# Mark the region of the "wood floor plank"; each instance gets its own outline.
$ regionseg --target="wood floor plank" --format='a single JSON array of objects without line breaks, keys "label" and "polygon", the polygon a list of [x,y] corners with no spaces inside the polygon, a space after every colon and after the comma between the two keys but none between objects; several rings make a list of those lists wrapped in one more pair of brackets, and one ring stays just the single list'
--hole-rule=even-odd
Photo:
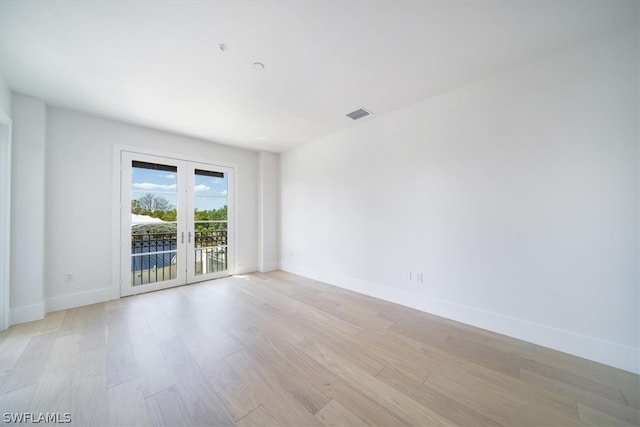
[{"label": "wood floor plank", "polygon": [[31,408],[30,403],[38,384],[36,383],[5,393],[0,396],[0,413],[4,414],[5,413],[15,414],[31,412]]},{"label": "wood floor plank", "polygon": [[412,325],[401,323],[397,323],[388,329],[400,334],[424,343],[430,346],[473,362],[494,370],[504,373],[513,377],[517,377],[520,365],[520,360],[514,354],[491,348],[475,340],[467,340],[458,336],[454,337],[449,335],[442,330],[434,329],[420,329],[419,324]]},{"label": "wood floor plank", "polygon": [[427,327],[421,327],[417,324],[406,322],[395,322],[389,329],[399,334],[423,343],[432,345],[435,343],[443,342],[449,337],[446,333]]},{"label": "wood floor plank", "polygon": [[253,345],[256,335],[246,333],[246,331],[257,330],[262,330],[270,336],[277,336],[282,340],[288,342],[294,342],[304,339],[305,335],[308,331],[305,328],[293,325],[287,318],[283,317],[281,313],[269,306],[265,305],[259,305],[248,310],[247,313],[253,320],[248,327],[245,325],[235,325],[227,328],[227,332],[237,341],[245,347]]},{"label": "wood floor plank", "polygon": [[71,412],[74,425],[83,426],[109,426],[109,405],[104,403],[109,401],[107,392],[105,370],[106,356],[104,347],[98,347],[76,353],[75,359],[73,377],[70,393],[70,399],[72,406]]},{"label": "wood floor plank", "polygon": [[255,391],[256,395],[268,413],[276,419],[278,423],[285,425],[294,425],[321,426],[322,424],[309,412],[290,394],[276,383],[268,381],[269,376],[264,367],[256,366],[246,352],[242,351],[227,357],[227,360],[232,368],[241,379],[247,384],[251,384]]},{"label": "wood floor plank", "polygon": [[88,309],[83,319],[83,323],[79,330],[80,338],[78,345],[78,351],[83,351],[107,345],[106,344],[106,335],[107,331],[106,320],[106,315],[104,307],[104,304],[95,304],[87,307]]},{"label": "wood floor plank", "polygon": [[499,390],[504,390],[505,394],[518,396],[522,399],[539,402],[545,407],[552,407],[568,416],[572,416],[576,414],[575,402],[567,397],[540,390],[528,384],[523,384],[517,379],[468,360],[455,353],[425,344],[399,334],[391,330],[380,330],[376,331],[366,331],[360,334],[379,349],[388,349],[403,348],[419,354],[415,358],[431,368],[433,372],[464,384],[470,383]]},{"label": "wood floor plank", "polygon": [[326,347],[316,342],[303,341],[299,343],[300,349],[317,362],[323,365],[345,381],[361,391],[410,424],[445,425],[449,425],[453,422],[426,408],[400,392],[332,352]]},{"label": "wood floor plank", "polygon": [[0,396],[38,382],[44,370],[45,365],[57,336],[57,332],[51,332],[46,334],[32,336],[13,367],[8,373],[0,378]]},{"label": "wood floor plank", "polygon": [[351,386],[339,378],[332,382],[332,387],[335,394],[335,399],[361,419],[369,426],[409,426],[414,424],[407,421],[382,405],[377,401],[364,393],[356,386]]},{"label": "wood floor plank", "polygon": [[[277,311],[275,315],[267,311],[262,313],[261,321],[255,327],[259,329],[267,323],[271,331],[277,330],[281,337],[290,337],[289,342],[299,341],[311,335],[320,340],[340,354],[374,375],[384,367],[385,362],[375,354],[357,351],[359,338],[352,333],[357,330],[352,330],[348,332],[332,329],[330,317],[335,320],[331,315],[324,318],[320,315],[306,316],[307,312],[293,312],[295,313]],[[261,312],[261,306],[256,309]],[[264,316],[270,314],[270,317]]]},{"label": "wood floor plank", "polygon": [[74,371],[77,369],[74,359],[78,349],[78,345],[80,338],[79,333],[57,337],[48,355],[47,360],[31,401],[30,406],[35,413],[41,413],[52,412],[65,413],[70,412],[72,405],[70,394]]},{"label": "wood floor plank", "polygon": [[353,323],[362,328],[373,329],[377,329],[388,328],[393,325],[393,322],[380,316],[380,312],[365,305],[361,304],[356,304],[352,302],[343,302],[335,307],[336,312],[341,313],[336,316],[350,323]]},{"label": "wood floor plank", "polygon": [[289,297],[308,305],[328,313],[332,313],[334,308],[340,304],[338,302],[334,301],[324,298],[319,294],[314,294],[307,292],[297,292]]},{"label": "wood floor plank", "polygon": [[106,379],[108,388],[130,381],[138,376],[137,362],[134,354],[126,319],[126,315],[122,309],[110,311],[107,316],[106,362]]},{"label": "wood floor plank", "polygon": [[207,379],[204,374],[187,349],[180,337],[173,337],[160,342],[162,352],[173,377],[176,381],[175,385],[183,400],[185,406],[195,425],[211,425],[222,426],[233,425],[233,419],[218,396],[213,386]]},{"label": "wood floor plank", "polygon": [[409,346],[403,345],[398,345],[400,340],[391,333],[387,332],[384,330],[366,330],[359,334],[362,339],[379,357],[383,358],[385,362],[385,366],[404,371],[406,375],[421,383],[426,379],[433,368],[432,366],[431,359],[423,355],[421,351],[417,351]]},{"label": "wood floor plank", "polygon": [[[208,313],[208,317],[213,323],[224,331],[228,331],[236,329],[246,329],[257,325],[263,320],[260,316],[269,311],[262,309],[265,305],[263,302],[251,297],[243,297],[245,294],[238,292],[231,292],[231,287],[226,284],[220,284],[216,283],[216,286],[202,288],[203,292],[201,297],[193,302],[195,307],[203,307]],[[207,318],[206,316],[196,316]]]},{"label": "wood floor plank", "polygon": [[453,336],[448,336],[444,343],[438,347],[450,353],[454,353],[460,357],[486,367],[495,371],[517,378],[519,373],[520,363],[520,358],[511,353],[489,347],[481,343],[475,341]]},{"label": "wood floor plank", "polygon": [[136,363],[138,376],[143,390],[143,395],[145,398],[155,394],[169,387],[176,382],[168,368],[157,340],[154,335],[144,312],[140,312],[127,316],[127,324],[133,351]]},{"label": "wood floor plank", "polygon": [[581,404],[588,406],[625,421],[631,424],[640,425],[640,412],[635,408],[627,406],[580,388],[532,372],[525,369],[521,369],[520,374],[520,380],[532,384],[536,385],[559,395],[570,398]]},{"label": "wood floor plank", "polygon": [[[263,280],[266,285],[283,294],[283,295],[290,296],[303,293],[311,296],[315,295],[319,295],[320,289],[308,286],[303,287],[298,283],[293,282],[293,283],[285,281],[280,280],[272,275],[273,271],[269,273],[265,273],[263,277],[257,277]],[[251,277],[255,277],[255,273],[251,273]]]},{"label": "wood floor plank", "polygon": [[433,374],[425,381],[425,386],[434,390],[465,406],[482,414],[486,417],[495,421],[504,426],[535,426],[540,425],[540,419],[531,418],[529,414],[520,414],[518,408],[514,408],[505,401],[493,395],[485,390],[480,390],[474,389],[460,382],[453,381],[448,378]]},{"label": "wood floor plank", "polygon": [[541,390],[528,384],[523,384],[517,379],[460,357],[454,353],[449,353],[441,349],[428,346],[398,334],[394,331],[382,330],[376,333],[367,331],[363,333],[378,348],[392,348],[401,347],[410,349],[421,354],[417,359],[430,366],[433,372],[452,381],[474,386],[485,393],[500,391],[511,397],[516,397],[523,401],[536,402],[546,409],[550,408],[566,417],[574,417],[576,413],[575,401],[563,396],[554,394],[545,390]]},{"label": "wood floor plank", "polygon": [[317,308],[292,298],[283,299],[275,292],[266,288],[259,282],[253,281],[251,282],[245,282],[239,289],[268,304],[280,310],[286,316],[297,316],[304,315],[303,319],[318,328],[332,329],[331,331],[352,335],[357,334],[361,329]]},{"label": "wood floor plank", "polygon": [[564,353],[540,346],[536,345],[535,350],[519,355],[525,358],[570,372],[574,374],[584,376],[601,383],[616,387],[628,392],[638,400],[640,397],[640,376],[632,374],[629,372],[589,360]]},{"label": "wood floor plank", "polygon": [[59,311],[47,313],[43,319],[18,325],[16,325],[16,329],[24,328],[23,331],[34,336],[60,330],[63,319],[65,315],[65,311]]},{"label": "wood floor plank", "polygon": [[0,347],[0,376],[3,376],[12,371],[15,365],[32,338],[32,334],[28,332],[22,332],[19,328],[15,327],[10,330],[4,332],[5,337]]},{"label": "wood floor plank", "polygon": [[74,358],[74,377],[97,377],[99,376],[106,377],[106,346],[103,346],[77,352]]},{"label": "wood floor plank", "polygon": [[461,403],[465,406],[471,408],[504,425],[516,426],[521,425],[533,426],[540,425],[559,426],[580,425],[576,410],[575,414],[568,413],[564,408],[561,409],[530,401],[540,396],[530,395],[524,392],[517,395],[511,394],[473,376],[466,376],[457,380],[434,373],[432,373],[424,384]]},{"label": "wood floor plank", "polygon": [[412,325],[419,330],[427,330],[434,334],[442,336],[442,335],[465,339],[469,341],[473,341],[480,344],[486,344],[488,338],[496,338],[500,335],[482,329],[443,318],[427,313],[401,306],[395,305],[391,305],[382,311],[380,315],[385,318],[391,320],[396,324],[408,326]]},{"label": "wood floor plank", "polygon": [[309,278],[302,276],[279,270],[278,270],[267,273],[276,280],[296,286],[300,288],[305,289],[312,291],[319,290],[317,291],[328,290],[332,291],[337,288],[322,282]]},{"label": "wood floor plank", "polygon": [[109,418],[109,405],[104,403],[109,401],[104,377],[95,378],[81,377],[73,380],[70,413],[72,417],[73,424],[79,426],[101,426],[108,427],[112,424]]},{"label": "wood floor plank", "polygon": [[159,341],[176,336],[177,334],[173,326],[160,306],[154,297],[146,306],[144,313],[148,321],[150,327],[157,341]]},{"label": "wood floor plank", "polygon": [[174,326],[184,344],[185,344],[191,355],[202,371],[205,376],[210,377],[216,362],[221,359],[242,349],[237,343],[226,334],[217,336],[212,334],[208,336],[201,332],[190,319],[175,319]]},{"label": "wood floor plank", "polygon": [[153,302],[154,306],[158,306],[170,321],[172,322],[178,319],[182,319],[190,317],[191,313],[191,305],[188,298],[185,296],[183,291],[179,288],[170,288],[154,293],[154,297]]},{"label": "wood floor plank", "polygon": [[394,323],[380,316],[377,311],[361,304],[356,304],[352,302],[346,302],[337,296],[333,298],[329,298],[327,292],[321,292],[317,295],[302,292],[292,295],[291,297],[316,308],[330,315],[353,325],[361,329],[366,328],[388,328]]},{"label": "wood floor plank", "polygon": [[640,397],[636,397],[636,391],[630,388],[623,388],[622,391],[624,397],[627,403],[627,405],[639,411],[640,411]]},{"label": "wood floor plank", "polygon": [[270,334],[267,329],[251,328],[244,333],[247,338],[243,338],[252,357],[256,364],[268,367],[269,381],[276,383],[289,393],[313,415],[332,399],[333,395],[326,385],[326,381],[324,377],[317,375],[318,371],[314,369],[304,369],[295,362],[299,359],[290,345],[294,341],[288,341],[283,337]]},{"label": "wood floor plank", "polygon": [[291,347],[287,353],[287,358],[295,368],[296,375],[304,379],[307,384],[318,392],[322,392],[329,401],[334,399],[353,412],[368,425],[376,425],[393,426],[408,425],[405,421],[395,415],[373,400],[363,394],[356,388],[349,384],[299,349]]},{"label": "wood floor plank", "polygon": [[488,347],[498,350],[519,354],[527,354],[536,351],[536,345],[528,342],[496,334],[495,336],[487,337],[485,343]]},{"label": "wood floor plank", "polygon": [[637,424],[628,422],[628,421],[617,418],[589,406],[578,403],[578,410],[580,415],[580,419],[587,425],[595,427],[599,427],[606,426],[606,427],[623,426],[628,427],[637,426]]},{"label": "wood floor plank", "polygon": [[276,427],[283,426],[277,420],[266,411],[264,407],[260,406],[254,410],[240,420],[236,425],[239,427]]},{"label": "wood floor plank", "polygon": [[575,374],[565,370],[550,365],[544,364],[526,359],[521,359],[521,367],[545,377],[552,378],[563,383],[586,390],[603,397],[614,401],[623,405],[628,405],[620,388],[598,382],[584,376]]},{"label": "wood floor plank", "polygon": [[262,405],[250,386],[244,383],[237,373],[236,374],[225,359],[221,359],[216,362],[213,368],[212,376],[209,380],[213,386],[215,391],[234,421],[239,421]]},{"label": "wood floor plank", "polygon": [[199,313],[194,313],[189,319],[197,330],[203,335],[209,346],[215,349],[215,358],[221,358],[236,352],[242,350],[242,346],[226,332],[216,325],[212,317],[207,315],[199,315]]},{"label": "wood floor plank", "polygon": [[148,414],[151,425],[171,427],[176,426],[184,426],[195,425],[187,409],[178,388],[174,385],[167,388],[145,399]]},{"label": "wood floor plank", "polygon": [[64,311],[64,316],[61,322],[60,327],[60,331],[63,333],[76,333],[84,328],[85,316],[88,311],[85,307],[76,307]]},{"label": "wood floor plank", "polygon": [[[383,369],[387,362],[381,355],[375,352],[361,351],[361,344],[364,343],[359,336],[354,337],[348,336],[337,336],[337,334],[332,335],[327,331],[316,330],[314,334],[308,334],[307,337],[312,336],[316,341],[320,342],[336,354],[365,371],[374,376]],[[295,321],[299,316],[290,317],[290,321]],[[296,324],[296,329],[301,324]]]},{"label": "wood floor plank", "polygon": [[108,425],[125,427],[136,426],[146,426],[150,425],[146,404],[142,392],[142,388],[138,379],[134,379],[124,382],[112,387],[107,390],[107,401],[109,409],[109,416]]},{"label": "wood floor plank", "polygon": [[387,367],[377,375],[377,378],[383,381],[402,393],[410,397],[424,406],[442,415],[451,420],[454,424],[462,426],[489,426],[498,427],[501,425],[495,421],[472,409],[467,407],[443,394],[420,383],[415,382],[413,378],[407,376],[404,372],[388,367]]},{"label": "wood floor plank", "polygon": [[51,313],[41,320],[13,326],[0,334],[0,412],[71,412],[73,425],[92,426],[200,425],[236,426],[351,425],[396,426],[420,425],[519,426],[639,425],[640,376],[576,357],[285,272],[240,275]]},{"label": "wood floor plank", "polygon": [[[441,349],[439,345],[427,344],[423,341],[420,341],[397,332],[392,329],[379,329],[374,331],[368,330],[364,331],[359,334],[366,342],[373,346],[376,352],[391,352],[392,356],[409,358],[414,364],[418,364],[429,369],[429,373],[434,370],[439,372],[445,374],[449,371],[457,372],[462,371],[486,372],[486,368],[461,358],[454,354]],[[415,372],[408,372],[407,368],[398,363],[389,362],[389,365],[396,369],[401,369],[410,376],[418,377]],[[431,339],[425,341],[431,342]]]},{"label": "wood floor plank", "polygon": [[337,400],[332,400],[320,410],[314,415],[327,427],[351,427],[364,426],[366,425],[363,420],[358,417],[342,405]]}]

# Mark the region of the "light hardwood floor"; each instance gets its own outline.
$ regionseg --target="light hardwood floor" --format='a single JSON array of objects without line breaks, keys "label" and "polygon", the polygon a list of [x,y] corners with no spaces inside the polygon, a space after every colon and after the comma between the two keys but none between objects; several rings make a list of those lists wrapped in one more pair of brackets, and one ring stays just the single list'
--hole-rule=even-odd
[{"label": "light hardwood floor", "polygon": [[0,413],[70,413],[74,425],[134,426],[157,425],[318,426],[473,425],[500,426],[639,425],[640,402],[639,377],[626,372],[290,274],[277,272],[227,278],[49,314],[44,320],[14,326],[0,333]]}]

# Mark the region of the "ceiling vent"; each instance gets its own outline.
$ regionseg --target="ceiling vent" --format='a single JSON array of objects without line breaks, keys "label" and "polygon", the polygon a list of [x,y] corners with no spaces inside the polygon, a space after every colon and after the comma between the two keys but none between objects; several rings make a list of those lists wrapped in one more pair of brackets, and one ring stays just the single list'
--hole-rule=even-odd
[{"label": "ceiling vent", "polygon": [[372,113],[363,108],[361,108],[349,113],[345,115],[353,120],[357,120],[370,115]]}]

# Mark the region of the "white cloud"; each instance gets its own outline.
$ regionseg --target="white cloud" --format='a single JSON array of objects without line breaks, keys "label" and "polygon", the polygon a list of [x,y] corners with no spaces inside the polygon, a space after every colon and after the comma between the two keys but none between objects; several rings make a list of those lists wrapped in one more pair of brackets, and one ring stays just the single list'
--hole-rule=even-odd
[{"label": "white cloud", "polygon": [[194,191],[197,192],[209,191],[211,188],[208,186],[203,184],[199,184],[194,187]]},{"label": "white cloud", "polygon": [[134,183],[133,182],[132,187],[136,189],[147,190],[175,190],[176,188],[176,184],[166,184],[144,183]]},{"label": "white cloud", "polygon": [[167,174],[165,175],[158,175],[161,177],[168,179],[175,180],[176,178],[176,174]]}]

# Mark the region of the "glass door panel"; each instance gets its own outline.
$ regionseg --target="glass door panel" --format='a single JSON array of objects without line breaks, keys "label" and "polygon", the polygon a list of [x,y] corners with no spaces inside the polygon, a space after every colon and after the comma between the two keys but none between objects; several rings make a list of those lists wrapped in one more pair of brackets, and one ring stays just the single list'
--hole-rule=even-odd
[{"label": "glass door panel", "polygon": [[229,202],[230,172],[222,168],[202,167],[198,165],[193,165],[191,181],[193,185],[191,199],[193,216],[190,220],[189,237],[191,256],[190,276],[199,281],[222,276],[229,274],[230,251],[229,246]]},{"label": "glass door panel", "polygon": [[176,279],[179,266],[177,251],[178,238],[177,221],[177,185],[178,179],[177,166],[137,161],[132,161],[131,180],[131,285],[136,286]]},{"label": "glass door panel", "polygon": [[178,160],[127,152],[122,152],[121,219],[121,295],[128,295],[175,286],[186,283],[186,260],[183,239],[186,220],[184,213],[186,204],[180,194],[185,185],[184,178],[180,178],[180,169],[184,163]]}]

